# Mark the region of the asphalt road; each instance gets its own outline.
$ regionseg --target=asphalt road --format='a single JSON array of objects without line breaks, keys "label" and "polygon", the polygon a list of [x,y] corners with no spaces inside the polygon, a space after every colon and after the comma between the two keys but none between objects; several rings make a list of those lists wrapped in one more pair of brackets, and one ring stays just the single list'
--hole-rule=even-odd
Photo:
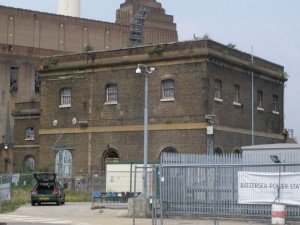
[{"label": "asphalt road", "polygon": [[[42,225],[40,224],[79,225],[98,225],[117,224],[132,225],[132,218],[127,217],[127,204],[121,204],[107,205],[102,209],[91,210],[92,203],[68,203],[67,201],[65,205],[58,206],[54,204],[43,204],[40,206],[32,206],[29,204],[27,204],[18,209],[14,212],[5,214],[0,214],[0,225],[1,223],[9,225],[14,224],[12,225],[20,224],[24,225],[31,224],[29,225],[37,224]],[[151,224],[151,219],[146,219],[149,220],[149,224]]]},{"label": "asphalt road", "polygon": [[[127,204],[122,203],[102,204],[96,204],[97,206],[101,206],[104,208],[92,210],[92,202],[76,203],[68,203],[67,201],[65,205],[58,206],[55,204],[46,204],[39,206],[32,206],[29,204],[24,205],[13,213],[0,214],[0,225],[54,225],[52,224],[61,225],[133,225],[134,223],[137,225],[152,225],[152,221],[151,218],[147,219],[136,218],[133,224],[133,218],[129,218],[127,215],[128,211],[127,208]],[[214,225],[214,221],[211,219],[186,220],[188,221],[180,220],[177,217],[164,221],[164,224],[169,225],[189,224],[190,225]],[[220,225],[271,225],[270,221],[265,221],[237,220],[222,220],[217,223]],[[300,225],[299,221],[292,223],[287,223],[290,225]],[[160,224],[159,220],[157,224]]]}]

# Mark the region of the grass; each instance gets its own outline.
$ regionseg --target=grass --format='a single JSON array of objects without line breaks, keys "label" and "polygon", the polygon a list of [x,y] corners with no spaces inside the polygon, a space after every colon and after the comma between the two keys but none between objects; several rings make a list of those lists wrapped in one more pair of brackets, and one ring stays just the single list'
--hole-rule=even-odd
[{"label": "grass", "polygon": [[83,192],[67,190],[65,191],[66,195],[66,202],[87,202],[91,201],[91,193],[89,192]]},{"label": "grass", "polygon": [[1,213],[11,212],[15,210],[21,206],[22,205],[28,202],[30,198],[30,194],[31,188],[29,187],[22,187],[14,186],[12,187],[11,200],[9,201],[3,202],[1,208]]},{"label": "grass", "polygon": [[[6,213],[15,211],[17,209],[23,205],[30,202],[31,191],[31,187],[25,187],[13,186],[12,189],[11,200],[9,201],[3,202],[0,208],[1,212],[2,213]],[[89,192],[82,192],[67,190],[65,190],[66,198],[66,202],[87,202],[91,201],[91,193]]]}]

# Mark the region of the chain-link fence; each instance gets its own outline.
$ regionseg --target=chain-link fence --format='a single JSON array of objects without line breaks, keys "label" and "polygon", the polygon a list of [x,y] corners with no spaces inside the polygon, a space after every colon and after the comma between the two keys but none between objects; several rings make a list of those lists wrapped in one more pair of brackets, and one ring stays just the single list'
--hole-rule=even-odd
[{"label": "chain-link fence", "polygon": [[32,187],[35,183],[35,179],[33,178],[33,174],[29,173],[27,174],[23,173],[23,174],[16,173],[14,174],[4,174],[0,175],[0,183],[1,185],[8,184],[11,186],[28,187]]}]

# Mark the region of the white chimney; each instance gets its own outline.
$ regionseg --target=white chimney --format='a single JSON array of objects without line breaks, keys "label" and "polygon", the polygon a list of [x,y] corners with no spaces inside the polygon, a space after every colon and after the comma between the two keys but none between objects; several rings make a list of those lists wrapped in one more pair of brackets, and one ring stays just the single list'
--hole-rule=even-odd
[{"label": "white chimney", "polygon": [[80,0],[58,0],[58,14],[66,16],[79,17],[80,17]]}]

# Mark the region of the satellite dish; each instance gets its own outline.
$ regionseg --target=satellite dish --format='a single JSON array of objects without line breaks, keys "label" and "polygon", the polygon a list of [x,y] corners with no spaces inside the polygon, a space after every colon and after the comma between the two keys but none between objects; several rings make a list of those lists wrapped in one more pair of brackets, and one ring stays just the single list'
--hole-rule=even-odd
[{"label": "satellite dish", "polygon": [[76,125],[77,121],[78,120],[74,117],[72,120],[72,124],[75,125]]},{"label": "satellite dish", "polygon": [[58,121],[56,119],[53,121],[53,125],[54,127],[57,126]]}]

